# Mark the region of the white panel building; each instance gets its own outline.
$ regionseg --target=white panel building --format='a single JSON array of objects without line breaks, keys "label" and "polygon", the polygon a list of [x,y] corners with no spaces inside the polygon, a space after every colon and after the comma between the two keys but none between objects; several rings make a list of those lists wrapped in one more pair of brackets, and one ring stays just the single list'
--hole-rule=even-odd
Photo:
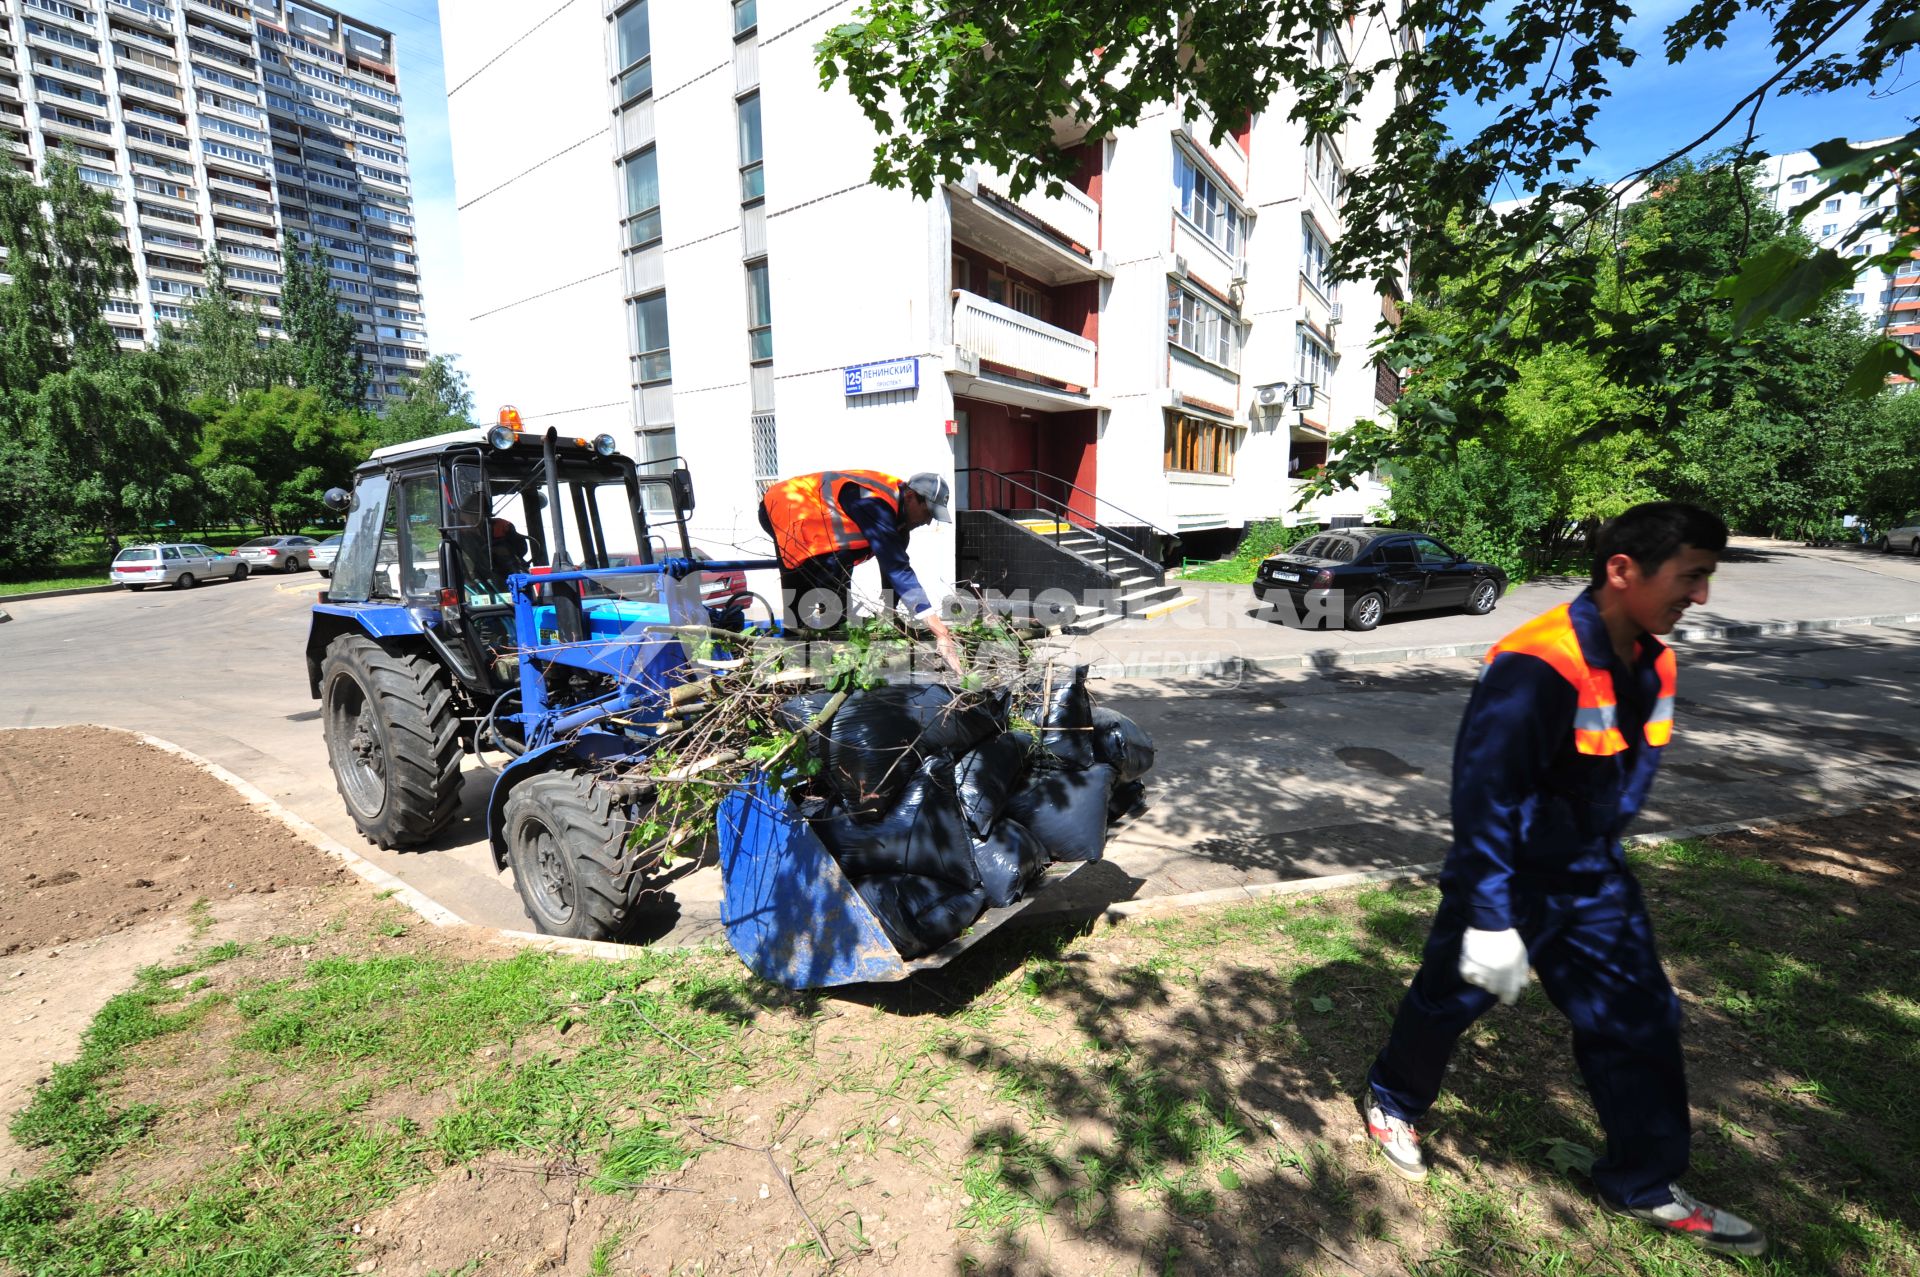
[{"label": "white panel building", "polygon": [[[1869,327],[1887,333],[1912,348],[1920,348],[1920,261],[1902,272],[1890,273],[1874,268],[1862,268],[1843,300],[1862,315]],[[1885,228],[1843,247],[1859,221],[1894,203],[1894,193],[1867,193],[1826,196],[1816,208],[1801,217],[1802,231],[1817,244],[1856,257],[1876,256],[1886,251],[1893,232]],[[1800,151],[1771,157],[1765,162],[1762,180],[1779,212],[1789,215],[1812,194],[1817,194],[1826,183],[1814,175],[1818,163],[1810,152]],[[1890,139],[1852,143],[1859,148],[1875,146]]]},{"label": "white panel building", "polygon": [[[925,201],[870,181],[874,135],[849,95],[821,89],[812,50],[854,7],[746,0],[574,0],[545,22],[502,0],[466,0],[442,13],[463,240],[470,265],[491,271],[501,302],[473,322],[472,365],[509,367],[523,418],[633,431],[639,457],[686,456],[699,492],[696,532],[709,549],[767,549],[755,518],[760,490],[773,477],[838,466],[950,475],[960,509],[1033,523],[1072,523],[1152,548],[1142,528],[1220,544],[1249,521],[1288,515],[1301,479],[1356,418],[1380,416],[1398,394],[1398,377],[1374,367],[1368,349],[1391,298],[1324,278],[1325,245],[1340,236],[1344,165],[1372,149],[1366,121],[1339,138],[1308,139],[1279,105],[1211,141],[1211,120],[1186,123],[1172,105],[1102,144],[1062,137],[1078,171],[1062,191],[1013,197],[1001,176],[976,170]],[[1007,546],[984,535],[985,520],[915,534],[915,559],[968,576]],[[1374,59],[1396,34],[1379,25],[1327,34],[1317,46],[1327,60]],[[1357,520],[1384,495],[1373,485],[1322,502],[1316,516]],[[528,111],[517,86],[540,84],[540,110]],[[1385,116],[1392,88],[1367,103],[1369,121]]]}]

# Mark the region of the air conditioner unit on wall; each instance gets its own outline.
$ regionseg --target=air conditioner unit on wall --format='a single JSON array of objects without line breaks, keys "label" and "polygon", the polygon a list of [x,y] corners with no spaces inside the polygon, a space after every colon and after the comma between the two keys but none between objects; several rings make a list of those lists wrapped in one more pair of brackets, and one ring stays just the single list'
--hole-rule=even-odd
[{"label": "air conditioner unit on wall", "polygon": [[1334,302],[1329,304],[1329,313],[1328,320],[1329,326],[1336,325],[1342,322],[1343,316],[1343,304],[1339,302]]},{"label": "air conditioner unit on wall", "polygon": [[1309,409],[1314,405],[1318,388],[1313,383],[1307,382],[1296,383],[1292,388],[1291,406],[1300,409]]},{"label": "air conditioner unit on wall", "polygon": [[1255,395],[1257,403],[1261,408],[1271,408],[1281,405],[1286,397],[1286,383],[1271,383],[1256,387]]}]

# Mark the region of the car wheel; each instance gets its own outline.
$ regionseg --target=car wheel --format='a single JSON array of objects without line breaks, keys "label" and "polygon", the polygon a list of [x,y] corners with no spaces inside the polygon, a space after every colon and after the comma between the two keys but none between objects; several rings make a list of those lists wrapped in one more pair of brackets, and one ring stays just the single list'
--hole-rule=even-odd
[{"label": "car wheel", "polygon": [[125,585],[126,589],[132,592],[140,592],[147,588],[147,584],[135,584],[129,583]]},{"label": "car wheel", "polygon": [[331,580],[331,569],[316,569],[321,577],[322,579]]},{"label": "car wheel", "polygon": [[511,791],[503,811],[504,839],[515,883],[529,917],[539,933],[597,940],[619,940],[628,934],[640,915],[642,902],[651,888],[650,877],[626,843],[631,823],[624,805],[613,801],[610,790],[587,772],[555,771],[528,777]]},{"label": "car wheel", "polygon": [[1370,592],[1361,596],[1347,607],[1345,617],[1347,629],[1361,632],[1374,630],[1386,614],[1384,598],[1379,594]]},{"label": "car wheel", "polygon": [[250,570],[248,565],[244,563],[240,563],[235,566],[231,579],[235,581],[242,581],[247,579]]},{"label": "car wheel", "polygon": [[182,590],[191,589],[197,585],[197,581],[191,573],[183,573],[175,583],[175,587]]},{"label": "car wheel", "polygon": [[1882,553],[1889,553],[1892,547],[1889,538],[1883,534],[1875,540],[1876,548]]},{"label": "car wheel", "polygon": [[1471,592],[1465,609],[1468,614],[1478,616],[1485,615],[1494,610],[1500,593],[1497,583],[1491,579],[1483,579],[1476,583]]},{"label": "car wheel", "polygon": [[300,564],[298,556],[290,554],[285,559],[282,566],[283,574],[292,574],[299,570]]}]

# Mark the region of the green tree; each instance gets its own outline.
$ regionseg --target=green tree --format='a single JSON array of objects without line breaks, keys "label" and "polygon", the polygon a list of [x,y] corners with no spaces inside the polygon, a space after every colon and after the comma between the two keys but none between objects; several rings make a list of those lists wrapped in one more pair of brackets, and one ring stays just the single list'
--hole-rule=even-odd
[{"label": "green tree", "polygon": [[358,413],[339,409],[317,390],[278,386],[268,390],[244,392],[235,403],[219,408],[207,420],[197,466],[215,492],[225,514],[261,524],[271,532],[297,528],[323,515],[321,496],[328,487],[350,484],[353,468],[365,454],[366,422]]},{"label": "green tree", "polygon": [[44,186],[35,184],[8,165],[0,165],[0,240],[7,248],[7,280],[0,287],[0,429],[11,439],[9,463],[22,477],[10,484],[13,513],[33,526],[9,527],[8,537],[34,550],[9,556],[9,571],[20,572],[57,554],[74,527],[94,526],[115,549],[122,533],[183,512],[191,503],[193,485],[188,461],[196,445],[195,420],[186,408],[175,361],[152,352],[121,352],[102,316],[110,294],[133,280],[122,228],[112,214],[113,200],[85,184],[63,154],[47,161]]},{"label": "green tree", "polygon": [[418,375],[409,379],[403,396],[388,401],[375,427],[375,446],[392,445],[464,428],[471,424],[473,400],[466,375],[455,367],[455,356],[437,355],[431,357]]},{"label": "green tree", "polygon": [[228,285],[224,260],[216,250],[209,255],[206,267],[206,294],[192,301],[184,324],[163,328],[162,345],[180,359],[189,396],[231,403],[248,390],[265,389],[288,379],[288,352],[283,343],[261,336],[262,318],[258,302],[250,296],[243,300]]},{"label": "green tree", "polygon": [[295,385],[319,392],[334,408],[343,411],[358,409],[365,399],[369,380],[356,344],[357,324],[352,316],[343,312],[330,286],[325,253],[306,251],[289,236],[283,250],[282,315],[288,342],[288,370]]},{"label": "green tree", "polygon": [[[1514,6],[1497,0],[1209,0],[1171,8],[1145,0],[1006,0],[989,5],[938,0],[869,0],[856,20],[831,31],[816,53],[823,83],[843,82],[879,133],[872,177],[925,195],[978,162],[1008,173],[1016,193],[1066,180],[1079,158],[1057,145],[1063,135],[1095,143],[1171,102],[1192,122],[1209,115],[1215,138],[1276,101],[1311,133],[1338,133],[1370,94],[1393,94],[1368,158],[1352,165],[1334,266],[1337,277],[1421,283],[1464,274],[1479,276],[1498,323],[1386,335],[1384,360],[1397,369],[1447,365],[1478,402],[1498,404],[1526,358],[1554,342],[1580,345],[1621,385],[1658,390],[1672,370],[1671,358],[1646,325],[1596,322],[1593,229],[1614,229],[1624,189],[1744,124],[1748,151],[1765,101],[1888,81],[1920,43],[1912,0],[1697,0],[1664,28],[1664,57],[1676,65],[1724,45],[1728,26],[1745,13],[1766,25],[1773,59],[1730,112],[1660,160],[1611,185],[1569,178],[1588,149],[1612,73],[1640,56],[1623,38],[1634,9],[1616,0]],[[1804,242],[1773,240],[1760,252],[1743,243],[1716,285],[1725,322],[1711,329],[1718,358],[1738,358],[1733,343],[1770,318],[1794,323],[1813,314],[1849,265]],[[1415,384],[1389,423],[1349,433],[1323,482],[1337,486],[1395,456],[1446,456],[1496,419],[1483,412],[1462,414]],[[1817,148],[1830,189],[1887,192],[1920,166],[1920,129],[1880,147],[1858,152],[1839,138]],[[1920,374],[1920,362],[1884,339],[1863,347],[1852,386],[1870,394],[1889,370]],[[1363,60],[1349,65],[1317,56],[1317,32],[1381,32],[1391,23],[1397,37],[1363,42]],[[1915,221],[1887,206],[1865,233],[1891,232],[1890,263],[1920,246]],[[1444,115],[1458,101],[1497,105],[1491,122],[1469,137],[1450,134]],[[1539,200],[1496,214],[1488,202],[1498,189],[1537,191]],[[1639,404],[1628,418],[1597,423],[1597,430],[1638,429]]]}]

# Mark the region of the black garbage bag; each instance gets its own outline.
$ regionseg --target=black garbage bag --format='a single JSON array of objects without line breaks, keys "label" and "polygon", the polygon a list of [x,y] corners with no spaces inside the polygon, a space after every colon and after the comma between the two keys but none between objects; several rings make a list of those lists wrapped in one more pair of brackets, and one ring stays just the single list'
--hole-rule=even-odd
[{"label": "black garbage bag", "polygon": [[984,907],[984,889],[959,890],[939,880],[910,874],[883,874],[860,879],[853,884],[903,958],[912,958],[937,949],[957,937],[978,918]]},{"label": "black garbage bag", "polygon": [[1155,750],[1151,736],[1128,716],[1109,709],[1095,708],[1092,713],[1092,745],[1097,761],[1113,765],[1118,781],[1123,783],[1137,780],[1154,766]]},{"label": "black garbage bag", "polygon": [[973,852],[985,893],[986,907],[997,908],[1013,904],[1023,896],[1027,887],[1047,864],[1046,850],[1037,837],[1022,824],[1012,819],[1001,819],[994,827],[990,836],[973,841]]},{"label": "black garbage bag", "polygon": [[1144,809],[1145,782],[1138,780],[1117,783],[1109,797],[1108,808],[1109,824]]},{"label": "black garbage bag", "polygon": [[975,694],[957,693],[942,685],[927,685],[916,687],[890,687],[875,689],[867,695],[903,694],[904,706],[920,725],[919,748],[925,754],[940,752],[961,754],[1005,729],[1004,701]]},{"label": "black garbage bag", "polygon": [[1095,860],[1102,857],[1108,814],[1108,799],[1114,785],[1114,768],[1105,764],[1095,764],[1082,770],[1066,769],[1036,770],[1008,802],[1002,815],[1025,825],[1040,841],[1053,861]]},{"label": "black garbage bag", "polygon": [[914,773],[894,808],[877,821],[862,821],[844,813],[812,821],[813,829],[852,879],[878,874],[904,873],[937,879],[961,890],[980,887],[980,874],[973,855],[970,836],[955,788],[953,763],[942,755],[928,760]]},{"label": "black garbage bag", "polygon": [[885,687],[852,693],[826,727],[828,738],[823,776],[849,811],[858,817],[873,818],[892,811],[923,758],[917,746],[922,730],[919,720],[906,709],[907,697],[917,689],[906,687]]},{"label": "black garbage bag", "polygon": [[1080,665],[1065,671],[1058,671],[1040,721],[1043,747],[1064,765],[1075,768],[1085,768],[1094,764],[1092,701],[1086,685],[1088,666]]},{"label": "black garbage bag", "polygon": [[1032,737],[1020,732],[1007,732],[988,740],[962,757],[955,766],[955,776],[960,803],[968,825],[975,837],[985,837],[991,830],[1008,798],[1016,787],[1032,744]]}]

